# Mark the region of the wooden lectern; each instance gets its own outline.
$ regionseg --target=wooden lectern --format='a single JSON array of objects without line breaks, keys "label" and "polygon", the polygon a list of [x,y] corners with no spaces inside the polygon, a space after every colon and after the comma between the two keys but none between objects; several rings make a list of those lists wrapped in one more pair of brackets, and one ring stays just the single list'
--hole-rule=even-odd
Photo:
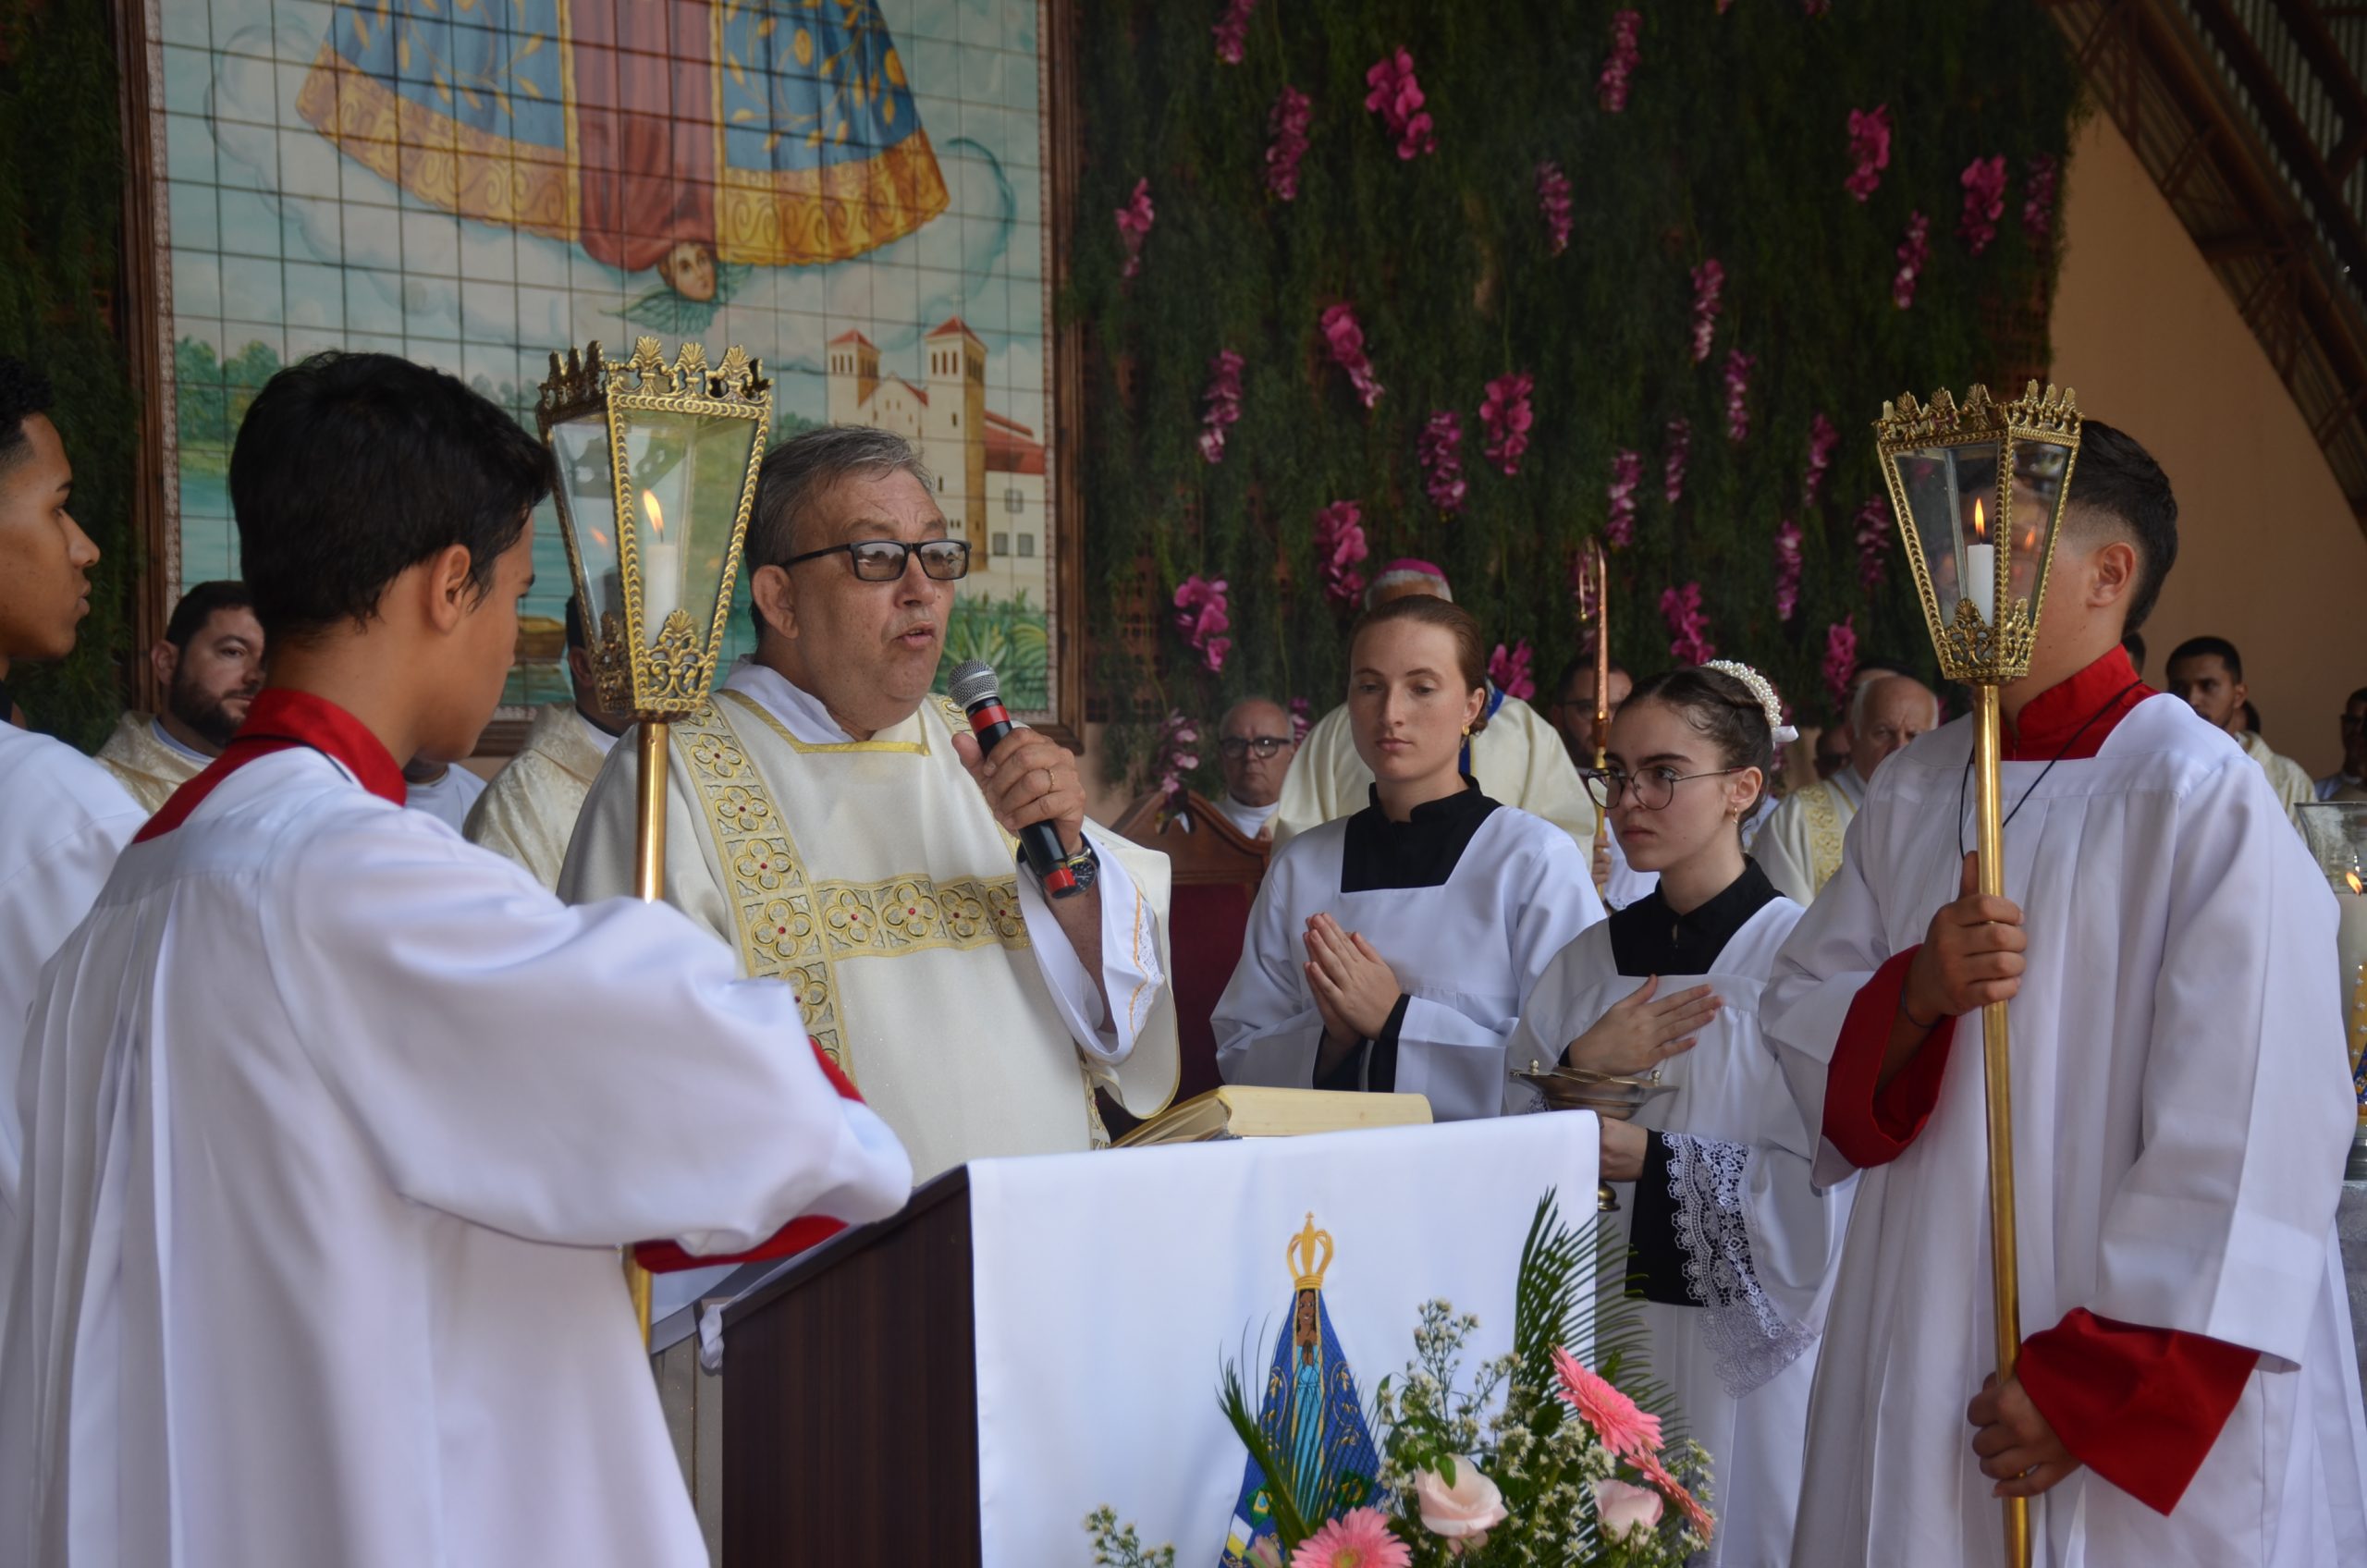
[{"label": "wooden lectern", "polygon": [[848,1232],[795,1261],[783,1274],[724,1310],[731,1391],[723,1410],[723,1562],[726,1568],[963,1567],[980,1562],[976,1365],[972,1288],[972,1237],[968,1170],[956,1167],[924,1185],[896,1217]]}]

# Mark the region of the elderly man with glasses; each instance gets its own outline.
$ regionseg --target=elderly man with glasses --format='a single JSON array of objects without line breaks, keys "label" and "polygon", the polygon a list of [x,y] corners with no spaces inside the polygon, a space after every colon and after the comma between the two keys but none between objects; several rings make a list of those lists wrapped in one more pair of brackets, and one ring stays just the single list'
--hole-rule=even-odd
[{"label": "elderly man with glasses", "polygon": [[1243,699],[1227,711],[1220,723],[1219,742],[1220,766],[1227,787],[1218,810],[1246,838],[1257,839],[1269,836],[1280,801],[1282,783],[1297,748],[1290,716],[1280,704],[1260,695]]},{"label": "elderly man with glasses", "polygon": [[[1076,758],[1043,732],[1019,728],[983,759],[962,707],[931,694],[957,583],[968,572],[971,545],[951,534],[930,477],[901,436],[867,427],[825,426],[791,437],[765,458],[745,549],[758,646],[694,718],[672,725],[665,897],[739,949],[744,974],[798,986],[804,1025],[906,1145],[919,1179],[977,1157],[1080,1150],[1107,1141],[1092,1091],[1104,1087],[1136,1116],[1160,1109],[1177,1081],[1175,1020],[1167,985],[1167,859],[1087,824]],[[619,745],[592,790],[561,879],[561,895],[580,900],[632,890],[636,748]],[[1036,823],[1051,823],[1080,888],[1052,898],[1016,854],[1016,833]]]}]

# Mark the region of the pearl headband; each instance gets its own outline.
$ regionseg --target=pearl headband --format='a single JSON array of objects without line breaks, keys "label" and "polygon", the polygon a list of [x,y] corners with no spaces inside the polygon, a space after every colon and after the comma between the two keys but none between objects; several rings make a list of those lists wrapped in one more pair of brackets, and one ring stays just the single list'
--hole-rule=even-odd
[{"label": "pearl headband", "polygon": [[1789,744],[1798,738],[1797,729],[1783,722],[1781,702],[1773,687],[1760,672],[1744,663],[1731,660],[1713,660],[1703,664],[1700,668],[1720,672],[1735,680],[1747,688],[1759,704],[1770,729],[1772,741],[1778,746]]}]

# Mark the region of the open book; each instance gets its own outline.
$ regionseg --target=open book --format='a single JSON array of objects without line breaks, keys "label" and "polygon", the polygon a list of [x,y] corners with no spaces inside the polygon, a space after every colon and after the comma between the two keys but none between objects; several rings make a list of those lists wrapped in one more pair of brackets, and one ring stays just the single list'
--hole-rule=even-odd
[{"label": "open book", "polygon": [[1173,1106],[1116,1140],[1116,1146],[1124,1147],[1250,1137],[1284,1136],[1372,1127],[1429,1124],[1432,1120],[1429,1103],[1420,1095],[1322,1091],[1228,1084]]}]

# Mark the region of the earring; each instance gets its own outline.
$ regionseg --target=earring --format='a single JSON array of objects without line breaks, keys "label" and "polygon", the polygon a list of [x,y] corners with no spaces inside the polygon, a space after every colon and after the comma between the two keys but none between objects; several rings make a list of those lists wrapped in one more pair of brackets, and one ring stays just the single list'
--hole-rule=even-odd
[{"label": "earring", "polygon": [[1466,725],[1462,729],[1461,733],[1463,738],[1466,740],[1470,738],[1472,732],[1470,727]]}]

